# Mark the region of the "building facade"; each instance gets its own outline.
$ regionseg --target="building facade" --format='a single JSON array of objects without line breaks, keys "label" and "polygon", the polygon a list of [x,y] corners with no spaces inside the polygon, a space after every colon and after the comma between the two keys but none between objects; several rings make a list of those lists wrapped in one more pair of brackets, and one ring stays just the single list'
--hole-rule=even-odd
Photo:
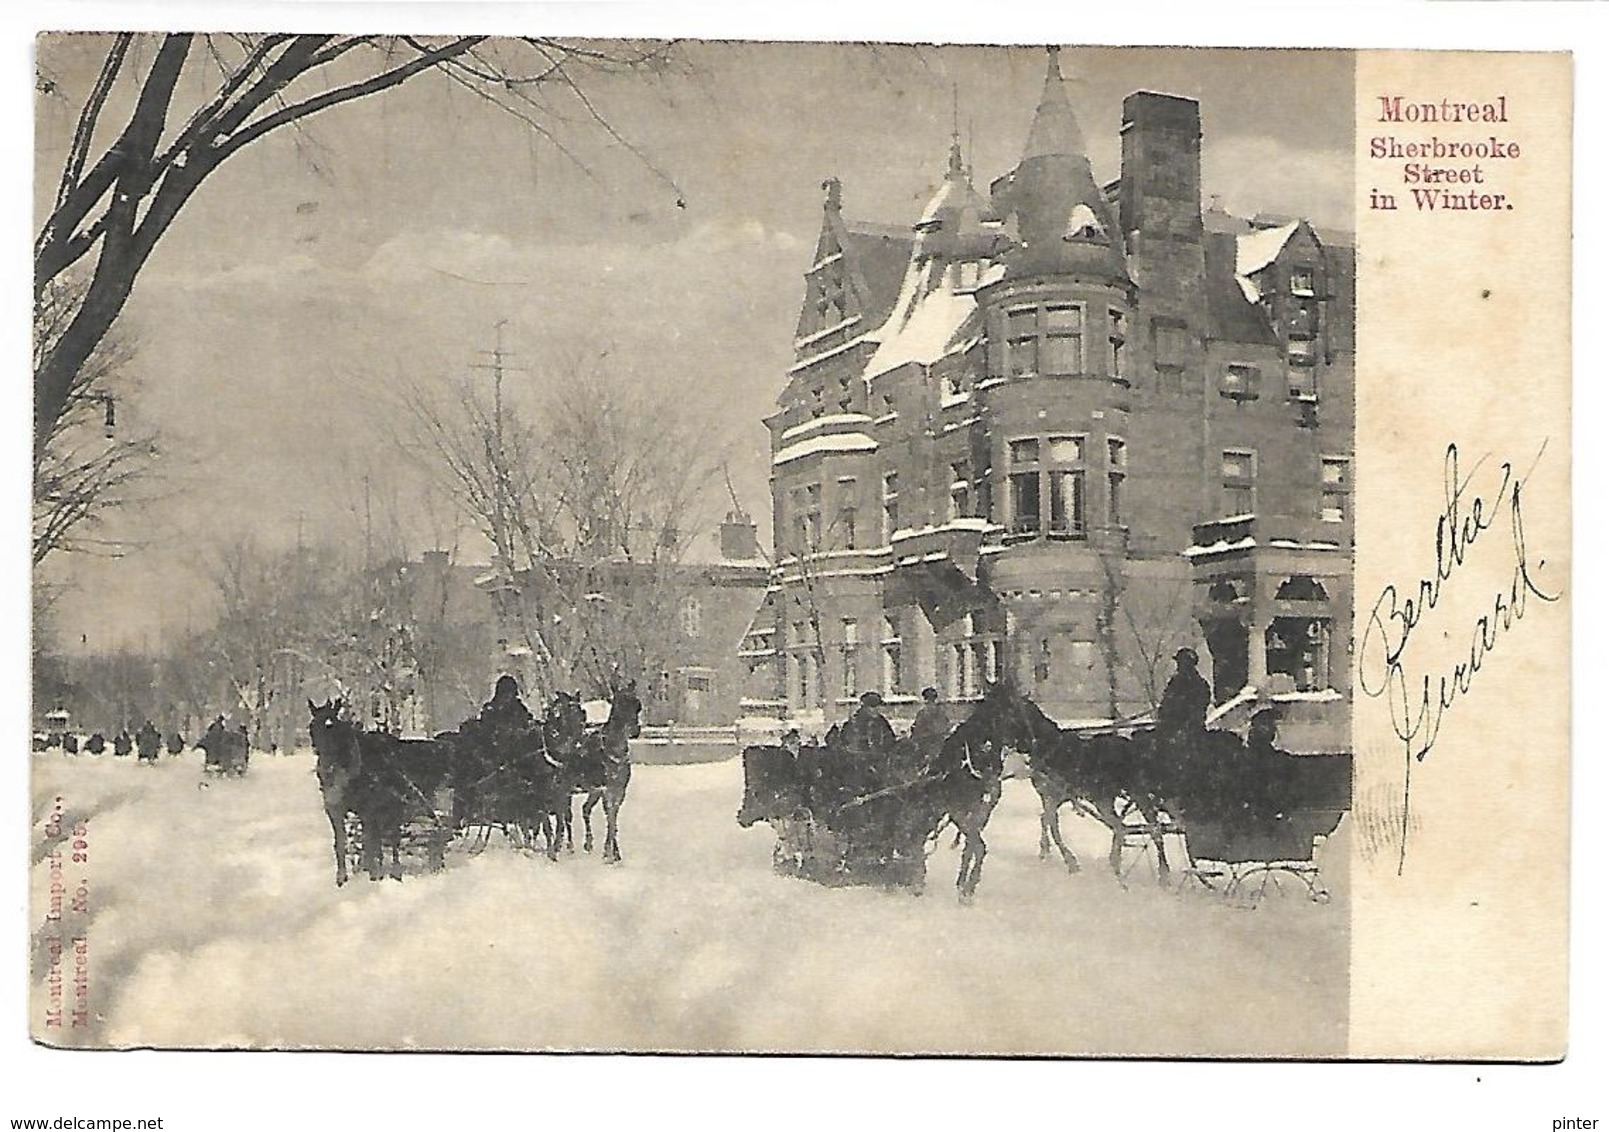
[{"label": "building facade", "polygon": [[1345,699],[1350,626],[1353,418],[1353,250],[1300,220],[1242,220],[1202,206],[1200,107],[1189,99],[1141,91],[1124,100],[1119,179],[1098,185],[1052,50],[1044,89],[1020,162],[980,193],[954,142],[939,192],[908,229],[846,219],[841,184],[829,180],[785,388],[770,419],[775,564],[766,603],[743,645],[758,696],[797,716],[843,717],[863,690],[879,689],[898,715],[929,684],[958,704],[1005,676],[1063,721],[1136,718],[1154,708],[1180,645],[1198,648],[1220,704],[1245,699],[1244,690],[1300,702]]},{"label": "building facade", "polygon": [[617,554],[588,561],[548,562],[541,568],[510,572],[494,562],[476,582],[489,598],[498,628],[495,652],[505,669],[540,696],[554,689],[573,690],[590,699],[606,699],[611,679],[634,679],[643,705],[643,725],[730,726],[738,717],[749,669],[741,654],[743,641],[765,596],[771,569],[759,546],[755,525],[747,514],[733,510],[719,526],[717,549],[712,561],[684,561],[677,553],[631,559]]}]

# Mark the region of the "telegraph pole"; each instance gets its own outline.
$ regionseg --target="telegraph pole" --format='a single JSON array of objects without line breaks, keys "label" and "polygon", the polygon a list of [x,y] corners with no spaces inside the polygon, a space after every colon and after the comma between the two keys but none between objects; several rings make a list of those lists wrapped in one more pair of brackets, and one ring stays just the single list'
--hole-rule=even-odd
[{"label": "telegraph pole", "polygon": [[506,559],[505,568],[513,570],[512,552],[507,533],[507,514],[509,502],[506,496],[507,474],[504,442],[503,381],[508,372],[524,372],[506,363],[513,355],[505,348],[504,337],[507,320],[502,318],[495,325],[495,343],[493,349],[476,351],[491,361],[471,364],[471,369],[491,372],[493,376],[493,406],[492,437],[494,458],[493,477],[493,530],[497,552]]}]

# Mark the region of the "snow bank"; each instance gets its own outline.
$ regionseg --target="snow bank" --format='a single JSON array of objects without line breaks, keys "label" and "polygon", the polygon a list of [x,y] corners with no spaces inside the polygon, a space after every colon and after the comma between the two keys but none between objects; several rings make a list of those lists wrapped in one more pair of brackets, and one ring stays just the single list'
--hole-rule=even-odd
[{"label": "snow bank", "polygon": [[[80,928],[91,942],[95,1040],[118,1045],[850,1050],[1335,1055],[1345,1050],[1347,952],[1345,889],[1329,907],[1282,896],[1250,914],[1205,895],[1163,893],[1138,875],[1124,892],[1103,869],[1105,830],[1070,815],[1062,823],[1087,869],[1077,877],[1037,858],[1038,802],[1026,780],[1010,780],[988,832],[991,850],[977,904],[959,907],[950,888],[957,859],[947,835],[930,861],[928,895],[825,888],[772,874],[769,830],[737,828],[741,764],[636,767],[622,817],[623,865],[614,868],[581,853],[553,864],[496,841],[478,857],[455,844],[445,873],[334,888],[329,831],[320,807],[310,754],[255,757],[248,778],[202,782],[197,755],[146,766],[49,754],[34,756],[35,845],[52,798],[62,796],[68,815],[89,817],[91,912]],[[42,912],[46,862],[35,863],[35,923]],[[36,938],[36,993],[45,967]]]}]

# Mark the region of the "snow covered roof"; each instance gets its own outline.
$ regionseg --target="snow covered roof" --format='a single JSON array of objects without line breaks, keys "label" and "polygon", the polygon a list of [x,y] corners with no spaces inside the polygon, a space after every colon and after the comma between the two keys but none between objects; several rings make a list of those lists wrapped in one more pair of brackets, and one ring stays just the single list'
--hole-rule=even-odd
[{"label": "snow covered roof", "polygon": [[983,518],[969,517],[960,517],[939,525],[931,525],[918,528],[901,528],[894,531],[890,537],[891,543],[949,530],[961,530],[985,533],[1003,528]]},{"label": "snow covered roof", "polygon": [[1248,537],[1231,542],[1221,539],[1207,546],[1193,546],[1185,549],[1182,553],[1187,558],[1201,557],[1255,548],[1257,544],[1255,539]]},{"label": "snow covered roof", "polygon": [[1258,302],[1261,297],[1260,289],[1251,277],[1264,269],[1275,260],[1300,225],[1298,220],[1274,227],[1255,230],[1236,236],[1236,253],[1235,274],[1242,291],[1249,302]]},{"label": "snow covered roof", "polygon": [[919,231],[930,229],[942,223],[948,214],[959,212],[970,208],[976,213],[982,213],[986,204],[967,181],[947,177],[930,201],[914,227]]},{"label": "snow covered roof", "polygon": [[956,291],[951,271],[944,271],[932,289],[924,290],[923,284],[929,268],[913,260],[908,269],[900,297],[887,321],[876,336],[881,340],[864,374],[868,380],[912,362],[929,365],[945,355],[977,308],[973,295]]},{"label": "snow covered roof", "polygon": [[863,432],[850,432],[811,437],[780,449],[773,458],[773,466],[779,466],[806,457],[823,453],[874,452],[878,447],[876,441]]},{"label": "snow covered roof", "polygon": [[1258,690],[1253,686],[1248,684],[1228,700],[1209,711],[1206,717],[1206,722],[1210,724],[1218,721],[1229,714],[1236,708],[1244,704],[1255,702],[1258,697]]},{"label": "snow covered roof", "polygon": [[1259,229],[1239,235],[1237,241],[1236,274],[1249,277],[1272,263],[1300,225],[1298,220],[1276,227]]},{"label": "snow covered roof", "polygon": [[816,417],[789,428],[783,432],[780,439],[785,443],[801,438],[812,433],[828,431],[844,425],[859,426],[872,423],[872,419],[869,415],[858,413],[841,413]]}]

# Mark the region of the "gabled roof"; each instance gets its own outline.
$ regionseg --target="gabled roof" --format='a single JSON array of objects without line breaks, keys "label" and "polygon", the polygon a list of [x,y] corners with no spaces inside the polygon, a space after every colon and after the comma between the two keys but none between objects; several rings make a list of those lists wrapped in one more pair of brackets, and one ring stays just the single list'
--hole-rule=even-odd
[{"label": "gabled roof", "polygon": [[865,283],[866,318],[869,326],[876,326],[887,317],[898,297],[904,272],[911,253],[914,237],[912,231],[891,226],[850,221],[846,223],[845,252]]},{"label": "gabled roof", "polygon": [[[795,338],[812,343],[836,329],[853,325],[855,335],[864,333],[884,320],[898,292],[899,279],[914,239],[911,230],[846,221],[841,213],[841,186],[834,178],[822,183],[825,190],[822,222],[813,263],[809,271]],[[824,326],[814,300],[829,287],[842,296],[842,317]]]},{"label": "gabled roof", "polygon": [[1238,276],[1249,278],[1273,262],[1301,225],[1301,221],[1291,221],[1274,227],[1256,229],[1237,236],[1235,271]]},{"label": "gabled roof", "polygon": [[1277,338],[1263,310],[1249,299],[1242,286],[1242,277],[1237,273],[1238,253],[1236,234],[1229,232],[1205,232],[1203,243],[1207,304],[1212,336],[1221,340],[1257,344],[1277,344]]}]

